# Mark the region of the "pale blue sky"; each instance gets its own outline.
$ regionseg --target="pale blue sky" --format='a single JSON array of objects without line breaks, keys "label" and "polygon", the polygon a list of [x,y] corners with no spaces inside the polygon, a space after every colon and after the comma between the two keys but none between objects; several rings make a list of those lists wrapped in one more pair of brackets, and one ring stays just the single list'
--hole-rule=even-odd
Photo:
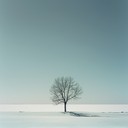
[{"label": "pale blue sky", "polygon": [[106,103],[115,104],[128,103],[128,30],[128,0],[0,0],[0,103],[51,103],[50,98],[49,90],[55,78],[62,76],[72,76],[81,86],[84,92],[81,99],[73,103]]}]

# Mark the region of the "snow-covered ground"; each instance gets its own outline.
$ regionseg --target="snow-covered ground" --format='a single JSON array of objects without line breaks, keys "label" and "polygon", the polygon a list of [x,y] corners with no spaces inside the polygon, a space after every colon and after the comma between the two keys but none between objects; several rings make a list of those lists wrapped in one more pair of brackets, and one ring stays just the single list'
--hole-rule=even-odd
[{"label": "snow-covered ground", "polygon": [[[10,105],[4,104],[6,105],[0,105],[0,112],[4,112],[2,111],[8,112],[6,111],[11,112],[16,112],[20,111],[31,112],[62,112],[63,110],[63,104],[58,105],[48,104],[19,104],[15,105],[15,104]],[[71,104],[68,104],[67,106],[67,110],[70,111],[74,111],[95,112],[119,112],[123,111],[124,112],[128,112],[128,104],[118,104],[120,105],[116,104],[117,105],[111,104],[73,104],[75,105]]]},{"label": "snow-covered ground", "polygon": [[[0,107],[0,128],[128,128],[128,118],[127,105],[120,107],[122,106],[115,106],[115,110],[116,111],[112,111],[114,108],[110,108],[112,109],[111,111],[109,106],[104,107],[105,112],[104,113],[102,108],[100,112],[101,106],[96,106],[95,105],[91,108],[96,111],[94,112],[92,111],[86,111],[86,112],[81,109],[81,111],[76,111],[78,108],[74,109],[75,111],[66,113],[66,114],[62,112],[59,111],[64,109],[62,108],[61,108],[58,110],[51,108],[49,109],[54,109],[54,111],[56,112],[51,112],[52,110],[48,112],[47,110],[47,113],[44,109],[46,106],[42,109],[44,110],[43,112],[39,112],[40,109],[41,111],[41,107],[38,111],[35,109],[35,106],[31,107],[31,111],[30,111],[28,111],[30,106],[23,106],[17,105],[19,106],[10,106],[10,112],[8,112],[4,111],[7,110],[9,111],[9,108],[4,106]],[[73,105],[70,109],[70,106],[68,106],[69,111],[71,108],[73,109]],[[96,108],[96,110],[93,108],[94,106],[96,107],[100,107],[100,108]],[[36,111],[32,112],[34,109],[36,110]],[[57,106],[55,107],[59,107],[61,106]],[[110,106],[112,107],[114,107],[114,106]],[[86,108],[87,110],[87,105]],[[1,108],[4,107],[6,108]]]},{"label": "snow-covered ground", "polygon": [[[128,113],[81,113],[85,115],[86,116],[76,116],[69,113],[65,114],[60,112],[0,112],[0,128],[104,128],[128,128]],[[80,112],[79,114],[81,114]]]}]

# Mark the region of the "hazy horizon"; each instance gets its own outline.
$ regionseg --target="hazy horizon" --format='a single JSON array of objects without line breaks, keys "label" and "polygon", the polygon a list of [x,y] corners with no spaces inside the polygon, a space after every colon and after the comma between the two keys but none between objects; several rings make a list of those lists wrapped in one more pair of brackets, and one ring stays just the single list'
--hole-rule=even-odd
[{"label": "hazy horizon", "polygon": [[82,88],[84,93],[81,95],[81,99],[75,101],[71,101],[70,103],[83,104],[128,104],[128,35],[128,0],[36,0],[0,0],[0,74],[0,104],[44,104],[51,103],[49,90],[53,83],[55,78],[63,76],[69,76],[73,77],[75,81],[79,83]]},{"label": "hazy horizon", "polygon": [[[63,112],[63,104],[56,105],[50,104],[22,104],[18,105],[14,104],[16,105],[12,104],[14,105],[0,105],[0,112]],[[67,111],[82,112],[121,112],[126,113],[124,112],[128,113],[128,104],[122,104],[124,105],[118,104],[119,105],[115,104],[116,105],[111,104],[107,105],[109,104],[68,104],[67,107]]]}]

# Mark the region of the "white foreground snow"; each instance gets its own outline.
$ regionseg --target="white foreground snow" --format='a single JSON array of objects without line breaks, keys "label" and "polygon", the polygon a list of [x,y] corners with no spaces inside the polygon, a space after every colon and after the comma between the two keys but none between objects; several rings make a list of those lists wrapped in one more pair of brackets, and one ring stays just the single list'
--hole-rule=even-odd
[{"label": "white foreground snow", "polygon": [[65,114],[61,111],[63,111],[63,105],[56,106],[54,105],[0,105],[0,128],[128,128],[128,105],[68,105],[67,107],[68,111],[75,111],[68,113]]},{"label": "white foreground snow", "polygon": [[83,114],[86,116],[78,116],[72,115],[69,113],[65,114],[60,112],[0,112],[0,128],[128,128],[128,113],[88,113],[76,113],[79,114]]}]

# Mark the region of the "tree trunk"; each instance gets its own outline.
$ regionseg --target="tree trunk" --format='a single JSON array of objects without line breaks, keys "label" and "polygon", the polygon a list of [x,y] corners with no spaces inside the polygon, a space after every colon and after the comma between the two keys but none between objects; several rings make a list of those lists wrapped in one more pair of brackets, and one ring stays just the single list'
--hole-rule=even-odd
[{"label": "tree trunk", "polygon": [[64,112],[68,111],[66,109],[66,104],[68,103],[64,102]]}]

